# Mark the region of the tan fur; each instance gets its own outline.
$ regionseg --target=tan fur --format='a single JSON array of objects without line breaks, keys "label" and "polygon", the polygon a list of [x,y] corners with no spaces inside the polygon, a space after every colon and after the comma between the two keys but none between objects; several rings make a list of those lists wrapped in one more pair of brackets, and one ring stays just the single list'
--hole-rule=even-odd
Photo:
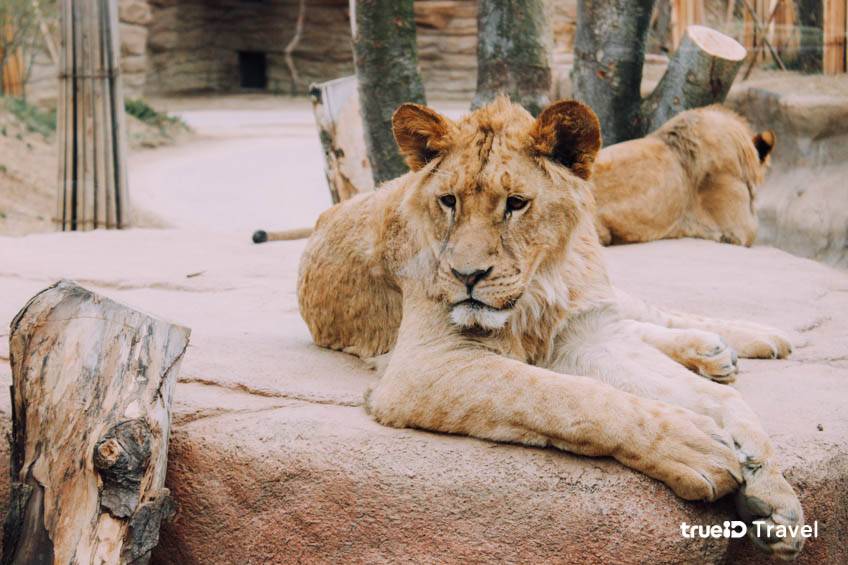
[{"label": "tan fur", "polygon": [[744,119],[720,105],[682,112],[647,137],[613,145],[601,150],[594,171],[594,192],[597,203],[597,227],[603,244],[643,242],[669,238],[694,237],[750,246],[756,237],[757,221],[754,206],[755,189],[762,183],[764,172],[769,162],[768,155],[775,143],[774,132],[768,131],[755,136]]},{"label": "tan fur", "polygon": [[[321,216],[301,261],[298,291],[301,312],[317,344],[369,358],[392,350],[383,374],[368,394],[367,409],[382,424],[470,435],[484,439],[553,447],[589,456],[608,456],[663,482],[685,499],[714,500],[735,490],[742,515],[762,514],[767,523],[803,523],[800,503],[774,462],[773,447],[752,411],[735,390],[711,380],[730,381],[736,370],[733,349],[755,356],[788,354],[789,342],[773,329],[746,323],[704,319],[661,311],[615,292],[608,280],[594,223],[594,201],[587,177],[600,141],[597,119],[587,107],[575,102],[561,102],[544,111],[536,121],[524,110],[502,98],[455,123],[420,107],[404,106],[395,114],[394,127],[401,148],[414,170],[376,191],[335,206]],[[782,557],[792,557],[800,550],[802,539],[786,538],[775,543],[755,542]]]}]

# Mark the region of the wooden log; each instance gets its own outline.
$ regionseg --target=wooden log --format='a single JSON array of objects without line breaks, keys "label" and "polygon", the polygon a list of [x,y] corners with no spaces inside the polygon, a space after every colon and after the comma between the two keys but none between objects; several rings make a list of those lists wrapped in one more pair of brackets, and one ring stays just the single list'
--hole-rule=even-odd
[{"label": "wooden log", "polygon": [[478,8],[478,35],[477,52],[478,66],[476,95],[472,103],[472,110],[491,102],[498,94],[507,94],[511,100],[524,106],[531,114],[536,115],[549,104],[552,81],[549,57],[551,35],[542,0],[532,0],[521,2],[510,0],[480,0]]},{"label": "wooden log", "polygon": [[325,173],[333,204],[349,199],[360,193],[374,190],[374,185],[370,163],[365,148],[363,125],[360,110],[356,76],[349,76],[325,82],[311,85],[310,92],[314,115],[325,158]]},{"label": "wooden log", "polygon": [[418,71],[416,32],[412,0],[352,0],[354,58],[359,88],[359,96],[366,144],[375,185],[404,174],[409,170],[395,143],[391,122],[393,111],[403,103],[425,103],[424,87]]},{"label": "wooden log", "polygon": [[11,500],[4,530],[3,557],[4,564],[146,563],[158,541],[159,524],[172,513],[172,502],[164,485],[170,429],[170,402],[180,364],[188,344],[190,330],[152,317],[95,294],[71,282],[62,281],[33,297],[11,322],[12,409]]},{"label": "wooden log", "polygon": [[744,61],[747,51],[735,40],[715,30],[702,26],[693,25],[688,27],[685,35],[680,45],[670,60],[666,72],[654,90],[643,104],[643,115],[647,133],[656,129],[676,114],[686,110],[724,101],[739,69]]}]

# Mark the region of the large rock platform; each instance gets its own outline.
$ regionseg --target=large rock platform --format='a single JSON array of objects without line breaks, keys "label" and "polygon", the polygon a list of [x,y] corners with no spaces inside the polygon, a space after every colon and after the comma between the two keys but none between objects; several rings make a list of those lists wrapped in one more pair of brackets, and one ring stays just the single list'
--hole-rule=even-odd
[{"label": "large rock platform", "polygon": [[[80,234],[54,234],[0,239],[0,320],[3,328],[29,297],[58,278],[73,278],[85,286],[133,306],[192,328],[192,340],[175,394],[174,423],[167,483],[180,506],[175,521],[164,527],[155,558],[158,563],[204,563],[337,562],[351,563],[556,562],[672,563],[767,562],[746,540],[689,540],[681,537],[679,523],[715,524],[734,516],[730,499],[712,505],[682,502],[661,484],[611,461],[419,431],[382,428],[361,409],[362,394],[375,377],[358,359],[314,347],[298,314],[295,295],[296,268],[303,241],[252,246],[246,235],[134,230]],[[790,332],[797,347],[787,361],[742,360],[737,384],[772,436],[788,478],[800,494],[808,521],[818,520],[820,537],[809,541],[799,563],[846,563],[848,552],[848,274],[769,248],[748,249],[692,239],[607,249],[611,277],[620,287],[661,305],[713,315],[762,321]],[[0,379],[10,382],[6,336],[0,343]],[[3,427],[9,428],[8,398],[3,395]],[[3,444],[0,466],[8,465],[8,448]]]}]

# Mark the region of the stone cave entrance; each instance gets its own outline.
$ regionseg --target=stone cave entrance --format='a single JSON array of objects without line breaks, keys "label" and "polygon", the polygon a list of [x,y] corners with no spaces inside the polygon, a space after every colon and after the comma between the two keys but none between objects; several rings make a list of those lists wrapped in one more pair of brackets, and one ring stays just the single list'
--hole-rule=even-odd
[{"label": "stone cave entrance", "polygon": [[255,89],[266,90],[268,85],[267,74],[267,57],[265,52],[251,51],[238,51],[238,58],[240,85],[241,89]]},{"label": "stone cave entrance", "polygon": [[284,51],[295,32],[299,10],[299,0],[161,0],[150,2],[151,16],[148,27],[144,92],[150,94],[162,94],[188,92],[212,92],[231,93],[243,90],[262,90],[274,93],[304,93],[311,82],[350,74],[352,62],[347,15],[348,0],[307,0],[303,33],[293,59],[299,75],[298,84],[294,84]]}]

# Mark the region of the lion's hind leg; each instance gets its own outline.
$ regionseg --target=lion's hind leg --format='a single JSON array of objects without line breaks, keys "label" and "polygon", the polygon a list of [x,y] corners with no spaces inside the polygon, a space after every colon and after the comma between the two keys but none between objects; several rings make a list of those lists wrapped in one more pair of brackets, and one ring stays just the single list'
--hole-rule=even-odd
[{"label": "lion's hind leg", "polygon": [[696,329],[681,329],[669,328],[650,323],[628,320],[621,323],[645,342],[692,371],[717,382],[727,384],[733,382],[738,371],[737,354],[719,334]]}]

